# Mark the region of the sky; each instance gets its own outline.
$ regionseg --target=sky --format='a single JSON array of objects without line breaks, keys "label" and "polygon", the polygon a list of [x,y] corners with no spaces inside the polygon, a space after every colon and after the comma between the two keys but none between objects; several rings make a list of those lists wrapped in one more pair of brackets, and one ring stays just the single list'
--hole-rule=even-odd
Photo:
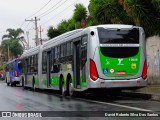
[{"label": "sky", "polygon": [[20,28],[25,31],[23,36],[25,37],[26,41],[28,41],[26,32],[29,32],[28,36],[29,40],[30,47],[34,47],[35,45],[35,40],[34,42],[35,34],[35,26],[34,22],[24,20],[32,20],[36,17],[35,16],[39,19],[37,23],[39,28],[40,28],[40,25],[43,31],[42,32],[42,37],[43,39],[47,39],[47,30],[49,27],[50,26],[56,27],[62,20],[66,20],[72,17],[74,9],[75,8],[74,5],[78,3],[82,3],[86,8],[88,8],[89,2],[91,0],[1,0],[0,9],[0,41],[1,43],[1,39],[4,34],[7,34],[6,30],[9,28],[11,28],[15,29]]}]

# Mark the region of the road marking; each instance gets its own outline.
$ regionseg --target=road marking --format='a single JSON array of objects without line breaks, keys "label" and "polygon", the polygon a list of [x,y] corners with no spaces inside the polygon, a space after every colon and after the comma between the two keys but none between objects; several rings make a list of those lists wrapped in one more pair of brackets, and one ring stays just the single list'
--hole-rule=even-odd
[{"label": "road marking", "polygon": [[145,109],[134,107],[123,105],[111,103],[103,102],[92,100],[88,100],[79,98],[75,98],[75,99],[82,100],[84,101],[97,103],[109,105],[120,107],[131,109],[141,111],[154,112],[151,110]]}]

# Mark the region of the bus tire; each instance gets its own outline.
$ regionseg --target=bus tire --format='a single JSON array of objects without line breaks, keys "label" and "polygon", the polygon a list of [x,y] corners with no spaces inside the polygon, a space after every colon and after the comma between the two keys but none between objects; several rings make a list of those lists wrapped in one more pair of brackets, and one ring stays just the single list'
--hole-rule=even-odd
[{"label": "bus tire", "polygon": [[15,86],[14,85],[11,81],[11,87]]},{"label": "bus tire", "polygon": [[7,86],[11,85],[9,84],[11,83],[7,82]]},{"label": "bus tire", "polygon": [[63,97],[64,96],[66,95],[66,91],[64,83],[64,79],[65,78],[61,77],[60,84],[60,93]]},{"label": "bus tire", "polygon": [[22,87],[24,87],[24,78],[22,76]]},{"label": "bus tire", "polygon": [[80,92],[76,91],[72,91],[74,92],[71,94],[71,97],[79,97],[80,96]]},{"label": "bus tire", "polygon": [[72,80],[73,79],[69,78],[69,81],[67,85],[67,95],[72,96],[73,96],[74,93]]}]

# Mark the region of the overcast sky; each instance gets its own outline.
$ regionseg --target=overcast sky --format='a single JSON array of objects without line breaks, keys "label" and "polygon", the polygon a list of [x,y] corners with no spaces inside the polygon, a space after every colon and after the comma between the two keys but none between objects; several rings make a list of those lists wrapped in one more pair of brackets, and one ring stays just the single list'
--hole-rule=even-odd
[{"label": "overcast sky", "polygon": [[[74,8],[76,8],[73,6],[77,3],[81,3],[86,7],[88,7],[89,3],[89,0],[1,0],[0,9],[0,37],[2,37],[2,35],[7,34],[7,32],[5,32],[7,28],[12,28],[16,29],[21,27],[25,32],[26,34],[26,31],[29,31],[29,34],[30,46],[34,46],[34,40],[33,40],[35,37],[34,23],[32,22],[25,22],[25,19],[29,20],[34,18],[36,16],[41,19],[38,22],[38,28],[41,24],[43,30],[42,34],[42,38],[47,38],[46,34],[49,26],[55,26],[55,28],[57,24],[64,19],[68,19],[72,17]],[[25,33],[25,38],[27,39]],[[1,42],[1,38],[0,39]]]}]

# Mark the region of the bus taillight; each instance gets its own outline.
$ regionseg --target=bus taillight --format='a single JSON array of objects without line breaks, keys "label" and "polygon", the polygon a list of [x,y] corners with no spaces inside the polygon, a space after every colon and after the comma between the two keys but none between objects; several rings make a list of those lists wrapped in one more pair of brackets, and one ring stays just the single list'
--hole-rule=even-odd
[{"label": "bus taillight", "polygon": [[96,81],[98,78],[99,77],[98,74],[95,62],[91,59],[90,60],[90,76],[93,81]]},{"label": "bus taillight", "polygon": [[146,60],[145,60],[142,73],[142,78],[145,79],[147,78],[147,64]]},{"label": "bus taillight", "polygon": [[15,77],[18,77],[18,72],[16,70],[14,71]]}]

